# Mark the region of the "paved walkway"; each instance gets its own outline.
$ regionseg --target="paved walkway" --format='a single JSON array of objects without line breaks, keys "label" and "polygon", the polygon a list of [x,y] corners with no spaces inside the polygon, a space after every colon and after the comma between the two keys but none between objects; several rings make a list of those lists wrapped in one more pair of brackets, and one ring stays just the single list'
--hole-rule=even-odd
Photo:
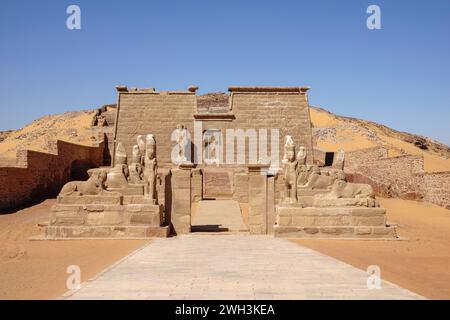
[{"label": "paved walkway", "polygon": [[248,231],[247,227],[244,223],[238,202],[233,200],[219,200],[207,201],[199,201],[197,211],[192,220],[192,225],[193,231]]},{"label": "paved walkway", "polygon": [[265,236],[253,236],[241,234],[219,234],[215,235],[192,234],[184,236],[156,240],[136,251],[91,280],[83,284],[80,290],[68,293],[62,298],[75,299],[299,299],[417,299],[421,297],[407,290],[383,281],[380,289],[367,289],[366,283],[368,275],[363,271],[312,250],[282,239]]}]

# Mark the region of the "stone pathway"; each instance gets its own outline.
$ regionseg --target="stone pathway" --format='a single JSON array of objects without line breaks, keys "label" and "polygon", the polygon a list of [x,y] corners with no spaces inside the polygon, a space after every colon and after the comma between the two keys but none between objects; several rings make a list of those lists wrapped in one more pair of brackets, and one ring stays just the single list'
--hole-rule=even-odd
[{"label": "stone pathway", "polygon": [[259,299],[421,299],[422,297],[390,283],[382,281],[380,289],[367,289],[366,283],[368,275],[363,271],[307,248],[298,245],[284,239],[243,234],[190,234],[166,239],[157,239],[115,264],[93,279],[83,283],[80,290],[66,293],[62,298],[71,299]]},{"label": "stone pathway", "polygon": [[198,204],[198,209],[191,222],[193,231],[231,231],[235,232],[244,231],[248,231],[247,227],[244,223],[238,202],[233,200],[215,200],[211,201],[200,201]]}]

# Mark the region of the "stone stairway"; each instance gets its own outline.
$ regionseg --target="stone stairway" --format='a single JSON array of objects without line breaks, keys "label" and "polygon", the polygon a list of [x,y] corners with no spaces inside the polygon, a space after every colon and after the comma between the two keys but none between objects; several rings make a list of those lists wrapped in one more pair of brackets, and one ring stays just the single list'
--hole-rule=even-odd
[{"label": "stone stairway", "polygon": [[232,200],[208,200],[204,201],[200,201],[198,205],[197,211],[193,217],[191,223],[193,232],[247,232],[248,228],[244,223],[238,201]]}]

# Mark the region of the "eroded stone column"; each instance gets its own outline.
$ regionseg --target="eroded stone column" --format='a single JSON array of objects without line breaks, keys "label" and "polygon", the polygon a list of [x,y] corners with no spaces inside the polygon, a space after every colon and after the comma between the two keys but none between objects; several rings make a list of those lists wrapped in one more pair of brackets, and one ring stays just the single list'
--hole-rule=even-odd
[{"label": "eroded stone column", "polygon": [[249,227],[250,234],[268,234],[267,224],[268,226],[268,205],[267,194],[268,190],[267,171],[269,167],[268,165],[259,165],[248,165],[249,179],[249,190],[248,194],[249,202],[249,215],[248,219]]}]

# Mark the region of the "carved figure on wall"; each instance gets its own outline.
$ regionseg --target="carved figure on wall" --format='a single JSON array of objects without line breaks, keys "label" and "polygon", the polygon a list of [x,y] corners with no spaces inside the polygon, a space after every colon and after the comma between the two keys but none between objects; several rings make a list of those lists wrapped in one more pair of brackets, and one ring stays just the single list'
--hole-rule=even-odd
[{"label": "carved figure on wall", "polygon": [[144,178],[144,196],[147,198],[152,200],[154,204],[157,204],[156,184],[157,174],[156,146],[156,142],[153,135],[150,134],[146,136],[146,146],[144,158],[144,170],[143,174]]},{"label": "carved figure on wall", "polygon": [[184,125],[180,124],[177,127],[175,132],[177,145],[177,153],[176,162],[179,163],[187,162],[188,160],[186,156],[186,150],[188,142],[187,135],[187,130]]},{"label": "carved figure on wall", "polygon": [[205,153],[204,160],[205,158],[205,163],[210,164],[219,164],[220,162],[220,132],[212,131],[208,131],[204,133],[205,145]]}]

